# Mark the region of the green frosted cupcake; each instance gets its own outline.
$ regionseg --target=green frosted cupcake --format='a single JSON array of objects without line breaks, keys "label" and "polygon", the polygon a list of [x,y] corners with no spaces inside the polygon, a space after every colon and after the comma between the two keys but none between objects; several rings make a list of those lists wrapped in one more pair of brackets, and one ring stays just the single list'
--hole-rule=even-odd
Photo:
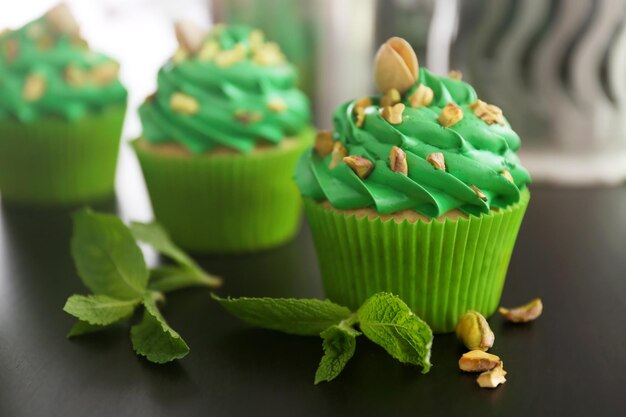
[{"label": "green frosted cupcake", "polygon": [[126,91],[118,79],[119,65],[108,57],[91,51],[80,36],[78,27],[66,6],[59,4],[40,18],[16,30],[7,30],[0,34],[0,195],[4,201],[35,205],[63,205],[99,199],[112,195],[119,143],[126,105]]},{"label": "green frosted cupcake", "polygon": [[296,88],[296,70],[285,59],[278,46],[264,40],[262,33],[243,26],[217,26],[209,33],[204,33],[188,23],[180,23],[175,27],[180,48],[158,73],[158,90],[139,109],[144,135],[133,143],[142,168],[156,219],[166,227],[175,241],[188,250],[199,252],[240,252],[257,250],[278,245],[292,238],[298,229],[301,213],[301,199],[291,176],[299,157],[312,142],[309,102],[303,93]]},{"label": "green frosted cupcake", "polygon": [[319,132],[313,148],[303,155],[296,170],[296,181],[305,200],[305,208],[315,242],[326,295],[337,303],[356,309],[369,295],[385,290],[398,295],[437,332],[452,332],[459,317],[468,310],[476,310],[489,317],[497,308],[517,234],[530,196],[526,186],[530,181],[529,173],[520,165],[516,152],[520,145],[519,137],[510,127],[499,108],[479,100],[473,88],[458,78],[438,77],[418,65],[411,46],[400,38],[391,38],[377,53],[375,73],[378,88],[385,94],[351,101],[339,107],[334,116],[334,132]]}]

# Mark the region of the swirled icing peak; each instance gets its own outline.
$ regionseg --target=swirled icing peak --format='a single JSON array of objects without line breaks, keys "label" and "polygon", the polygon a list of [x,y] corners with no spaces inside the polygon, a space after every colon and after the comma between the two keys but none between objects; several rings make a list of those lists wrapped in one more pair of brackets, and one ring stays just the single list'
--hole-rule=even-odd
[{"label": "swirled icing peak", "polygon": [[14,117],[23,122],[32,122],[43,116],[57,116],[72,120],[78,119],[90,111],[98,111],[111,104],[126,102],[126,91],[118,79],[119,65],[107,56],[91,51],[85,40],[81,38],[78,25],[65,5],[61,4],[49,10],[46,14],[16,30],[6,30],[0,34],[0,120],[10,117]]},{"label": "swirled icing peak", "polygon": [[479,100],[475,91],[470,85],[460,80],[458,72],[450,77],[438,77],[423,67],[417,70],[413,85],[407,85],[411,73],[406,65],[413,62],[412,51],[403,50],[408,44],[395,41],[390,49],[386,43],[377,55],[376,70],[377,85],[389,88],[384,94],[350,101],[340,106],[334,114],[334,132],[319,132],[313,149],[303,155],[297,168],[295,178],[303,195],[320,201],[327,200],[337,209],[353,209],[371,207],[383,215],[410,208],[428,217],[438,217],[453,209],[476,215],[494,208],[503,208],[520,201],[520,192],[530,181],[529,173],[521,166],[516,153],[520,146],[520,138],[511,128],[498,107]]},{"label": "swirled icing peak", "polygon": [[286,137],[294,135],[306,127],[310,118],[309,102],[305,95],[296,88],[297,77],[295,68],[287,62],[278,45],[265,41],[263,33],[245,26],[230,26],[218,25],[207,34],[188,23],[179,23],[175,29],[180,46],[176,53],[159,71],[157,91],[139,109],[146,139],[153,143],[176,142],[194,153],[203,153],[218,147],[225,147],[245,153],[252,151],[257,144],[262,142],[276,144]]}]

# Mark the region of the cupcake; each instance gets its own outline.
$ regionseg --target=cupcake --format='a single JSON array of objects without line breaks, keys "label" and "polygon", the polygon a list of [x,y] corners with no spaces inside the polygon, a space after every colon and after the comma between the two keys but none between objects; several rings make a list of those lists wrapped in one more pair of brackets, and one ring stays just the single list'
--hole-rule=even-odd
[{"label": "cupcake", "polygon": [[4,201],[34,205],[62,205],[101,199],[112,195],[119,143],[125,113],[127,92],[118,80],[119,65],[107,56],[91,51],[80,35],[78,25],[65,5],[60,4],[47,12],[44,16],[16,30],[6,30],[0,34],[0,195]]},{"label": "cupcake", "polygon": [[275,43],[265,41],[262,32],[243,26],[217,26],[207,34],[189,23],[178,23],[175,29],[180,48],[158,73],[157,90],[139,109],[143,130],[142,137],[133,142],[142,169],[156,219],[167,228],[175,242],[190,251],[210,253],[241,252],[258,250],[278,245],[290,239],[297,232],[301,215],[301,199],[292,177],[299,156],[311,145],[314,134],[309,126],[310,112],[308,98],[296,88],[297,74]]},{"label": "cupcake", "polygon": [[458,71],[448,77],[440,77],[419,66],[413,49],[401,38],[392,38],[381,47],[376,57],[375,72],[376,83],[381,95],[361,98],[341,105],[334,114],[334,132],[319,132],[312,149],[303,154],[296,171],[296,181],[305,200],[305,209],[315,243],[326,295],[335,302],[356,310],[368,296],[381,291],[396,293],[436,332],[452,332],[461,314],[474,309],[489,317],[498,305],[515,241],[529,198],[529,174],[520,164],[516,154],[521,142],[498,107],[479,100],[473,88],[461,80]]}]

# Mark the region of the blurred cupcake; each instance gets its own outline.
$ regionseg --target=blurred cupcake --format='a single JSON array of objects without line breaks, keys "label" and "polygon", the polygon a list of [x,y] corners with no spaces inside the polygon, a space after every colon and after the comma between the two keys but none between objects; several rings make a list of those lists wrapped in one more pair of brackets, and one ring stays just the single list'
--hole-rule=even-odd
[{"label": "blurred cupcake", "polygon": [[78,25],[65,5],[61,4],[50,10],[42,17],[16,30],[6,30],[0,34],[0,194],[4,201],[38,205],[68,204],[104,198],[112,195],[119,144],[126,106],[126,91],[118,79],[119,65],[108,57],[90,50],[85,40],[80,37]]},{"label": "blurred cupcake", "polygon": [[354,100],[339,107],[334,116],[334,132],[319,132],[313,149],[303,155],[296,172],[296,180],[305,199],[305,208],[315,242],[326,294],[333,301],[356,309],[370,295],[380,291],[388,291],[398,295],[437,332],[453,331],[459,317],[469,309],[491,316],[498,305],[515,240],[529,199],[529,173],[520,165],[516,152],[520,145],[520,138],[510,127],[499,108],[479,100],[473,88],[461,80],[457,72],[450,77],[438,77],[418,65],[414,51],[404,39],[392,38],[381,47],[376,57],[375,78],[382,95]]},{"label": "blurred cupcake", "polygon": [[180,48],[158,73],[157,90],[139,109],[144,135],[133,143],[144,174],[156,219],[167,228],[174,240],[183,247],[196,252],[236,252],[257,250],[278,245],[290,239],[296,232],[300,223],[301,203],[298,191],[291,177],[299,156],[312,142],[309,102],[303,93],[296,88],[297,75],[293,66],[287,63],[277,44],[265,41],[262,33],[244,26],[216,26],[208,35],[189,23],[178,23],[175,29]]}]

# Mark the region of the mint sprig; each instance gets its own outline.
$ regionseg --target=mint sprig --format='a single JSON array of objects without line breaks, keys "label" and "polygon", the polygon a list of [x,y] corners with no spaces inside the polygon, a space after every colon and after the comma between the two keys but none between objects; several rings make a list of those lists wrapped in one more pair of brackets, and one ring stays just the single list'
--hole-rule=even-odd
[{"label": "mint sprig", "polygon": [[315,377],[315,384],[325,381],[331,381],[339,375],[355,352],[357,337],[362,333],[369,339],[382,347],[393,357],[401,362],[420,366],[424,374],[430,370],[430,355],[433,337],[430,327],[412,312],[408,306],[397,296],[387,293],[379,293],[372,296],[355,312],[328,300],[271,298],[221,298],[213,294],[213,298],[232,314],[245,322],[258,327],[299,335],[318,335],[322,337],[324,354],[318,367]]},{"label": "mint sprig", "polygon": [[[130,230],[117,216],[95,213],[89,209],[83,209],[73,215],[74,231],[71,243],[72,255],[81,281],[94,293],[87,295],[71,295],[62,309],[79,320],[69,332],[68,337],[73,337],[102,330],[110,326],[130,319],[140,305],[144,307],[143,321],[131,328],[131,340],[135,351],[152,362],[163,363],[182,358],[189,352],[189,348],[179,334],[170,328],[158,309],[157,303],[165,301],[163,293],[192,286],[205,286],[215,288],[221,284],[221,279],[208,274],[192,259],[173,243],[161,226],[156,223],[132,223]],[[137,240],[151,245],[154,249],[176,262],[176,265],[160,266],[149,271]]]}]

